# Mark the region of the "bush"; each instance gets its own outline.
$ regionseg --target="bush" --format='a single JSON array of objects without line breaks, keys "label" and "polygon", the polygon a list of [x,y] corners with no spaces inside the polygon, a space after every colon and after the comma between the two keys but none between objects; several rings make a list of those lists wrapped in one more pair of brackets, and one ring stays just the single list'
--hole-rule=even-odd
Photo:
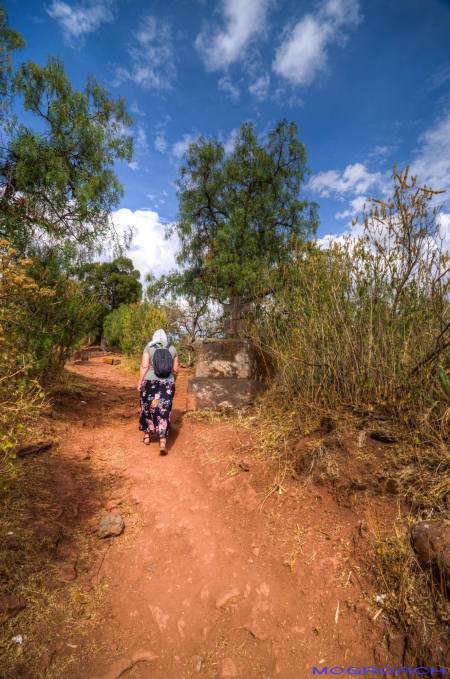
[{"label": "bush", "polygon": [[37,260],[18,258],[16,251],[5,241],[0,241],[0,424],[0,474],[5,482],[13,475],[13,449],[21,430],[28,431],[38,415],[44,399],[43,388],[57,377],[74,346],[87,335],[98,310],[97,303],[83,295],[80,286],[61,270],[56,259]]},{"label": "bush", "polygon": [[360,239],[350,238],[323,251],[315,243],[297,247],[288,266],[274,276],[272,294],[257,309],[248,329],[249,334],[267,356],[274,388],[289,405],[294,400],[296,409],[305,416],[320,409],[333,412],[343,406],[358,410],[374,408],[390,414],[416,430],[422,438],[431,437],[439,440],[448,437],[449,395],[445,388],[449,372],[449,306],[448,253],[444,252],[439,237],[437,211],[431,207],[434,192],[424,187],[419,188],[403,174],[395,176],[395,194],[385,202],[375,201],[365,219]]},{"label": "bush", "polygon": [[138,358],[155,331],[162,327],[167,327],[167,314],[161,309],[148,303],[122,305],[107,316],[104,322],[104,336],[109,346],[118,348],[126,355],[133,358]]}]

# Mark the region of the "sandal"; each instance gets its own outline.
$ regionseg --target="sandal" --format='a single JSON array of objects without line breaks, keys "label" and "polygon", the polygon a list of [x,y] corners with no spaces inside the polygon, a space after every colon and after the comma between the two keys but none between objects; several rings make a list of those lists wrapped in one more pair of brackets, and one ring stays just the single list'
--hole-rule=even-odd
[{"label": "sandal", "polygon": [[160,455],[167,455],[166,444],[166,439],[160,439]]},{"label": "sandal", "polygon": [[146,445],[150,445],[151,441],[151,437],[149,433],[146,433],[143,438],[143,443]]}]

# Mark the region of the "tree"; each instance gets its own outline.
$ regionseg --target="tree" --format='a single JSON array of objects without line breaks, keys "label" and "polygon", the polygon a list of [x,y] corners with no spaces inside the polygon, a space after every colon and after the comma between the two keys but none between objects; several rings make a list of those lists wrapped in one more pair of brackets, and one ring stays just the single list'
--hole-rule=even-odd
[{"label": "tree", "polygon": [[98,319],[98,334],[100,335],[104,318],[111,312],[123,304],[132,304],[140,301],[142,296],[142,286],[140,282],[140,272],[134,268],[133,262],[128,258],[120,256],[111,262],[100,263],[96,262],[87,263],[76,269],[76,275],[81,282],[86,295],[97,299],[101,308]]},{"label": "tree", "polygon": [[316,205],[299,197],[300,189],[308,173],[305,148],[298,138],[296,125],[283,120],[269,134],[265,143],[259,142],[252,123],[243,123],[238,134],[232,152],[228,157],[221,142],[201,138],[190,145],[178,180],[179,218],[174,227],[181,244],[178,260],[183,272],[180,279],[185,290],[196,297],[207,296],[222,303],[230,302],[239,307],[253,299],[255,286],[261,287],[261,279],[267,277],[270,271],[288,258],[293,244],[313,233],[317,225]]},{"label": "tree", "polygon": [[[10,55],[11,51],[24,45],[20,35],[7,27],[5,13],[0,10],[0,93],[2,97],[3,138],[0,149],[0,237],[5,238],[23,253],[37,239],[53,245],[68,239],[89,247],[110,231],[110,212],[122,196],[122,187],[112,170],[116,159],[132,159],[132,140],[126,131],[131,122],[122,99],[113,100],[93,77],[88,78],[84,92],[73,88],[59,60],[51,57],[43,67],[29,60],[12,73]],[[27,114],[35,120],[34,128],[18,121],[12,113],[12,104],[21,106]]]}]

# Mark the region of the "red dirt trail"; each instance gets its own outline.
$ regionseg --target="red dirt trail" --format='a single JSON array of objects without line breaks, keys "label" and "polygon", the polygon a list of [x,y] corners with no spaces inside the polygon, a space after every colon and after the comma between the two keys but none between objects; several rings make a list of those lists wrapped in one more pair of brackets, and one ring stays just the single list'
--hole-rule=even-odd
[{"label": "red dirt trail", "polygon": [[115,475],[120,480],[98,518],[111,508],[123,514],[126,526],[123,535],[102,541],[90,578],[107,591],[98,622],[77,663],[69,665],[64,679],[168,679],[234,677],[249,679],[305,679],[313,676],[312,666],[371,666],[399,660],[382,642],[385,628],[376,606],[361,569],[360,557],[365,543],[358,526],[366,510],[365,500],[340,503],[325,487],[286,478],[282,493],[267,494],[276,471],[249,453],[249,434],[235,421],[207,422],[184,415],[187,374],[182,373],[176,385],[172,437],[167,457],[160,457],[157,442],[145,447],[137,427],[137,401],[136,378],[96,359],[70,369],[89,381],[94,391],[60,418],[70,435],[60,445],[60,454],[81,460],[103,472]]}]

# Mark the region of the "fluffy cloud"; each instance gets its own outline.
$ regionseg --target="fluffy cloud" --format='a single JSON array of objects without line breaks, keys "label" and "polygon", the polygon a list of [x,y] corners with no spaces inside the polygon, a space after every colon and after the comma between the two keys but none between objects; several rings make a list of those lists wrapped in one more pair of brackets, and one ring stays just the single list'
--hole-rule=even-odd
[{"label": "fluffy cloud", "polygon": [[[434,125],[423,133],[419,138],[419,148],[416,156],[411,166],[411,172],[417,176],[420,183],[425,183],[435,189],[450,191],[450,110],[446,115],[442,116]],[[448,194],[446,199],[449,200]]]},{"label": "fluffy cloud", "polygon": [[156,150],[161,153],[165,152],[167,148],[167,141],[164,132],[161,132],[156,135],[154,142],[155,151]]},{"label": "fluffy cloud", "polygon": [[195,142],[198,138],[198,135],[185,134],[182,139],[175,143],[172,147],[172,153],[176,158],[181,159],[185,154],[189,147],[191,143]]},{"label": "fluffy cloud", "polygon": [[267,74],[261,76],[254,82],[249,86],[250,93],[254,95],[259,101],[263,101],[267,97],[269,89],[270,83],[270,76]]},{"label": "fluffy cloud", "polygon": [[358,196],[350,201],[349,208],[343,211],[336,213],[335,217],[338,219],[352,218],[362,211],[364,207],[367,203],[366,197],[362,196]]},{"label": "fluffy cloud", "polygon": [[129,79],[144,89],[163,90],[171,89],[176,75],[175,60],[170,28],[167,24],[158,21],[152,16],[147,16],[142,21],[140,27],[134,34],[134,44],[128,49],[131,60],[131,67],[119,66],[116,70],[116,85]]},{"label": "fluffy cloud", "polygon": [[269,0],[222,0],[223,28],[214,28],[210,25],[206,25],[197,37],[195,44],[203,58],[206,66],[210,70],[220,70],[225,69],[233,63],[243,57],[247,48],[253,39],[265,29]]},{"label": "fluffy cloud", "polygon": [[223,91],[232,101],[237,102],[240,97],[240,91],[238,87],[234,84],[229,76],[225,76],[219,80],[218,83],[219,90]]},{"label": "fluffy cloud", "polygon": [[443,243],[443,249],[450,253],[450,213],[446,213],[442,212],[439,216],[440,233]]},{"label": "fluffy cloud", "polygon": [[112,221],[119,235],[126,233],[129,229],[133,229],[133,239],[127,255],[131,258],[135,266],[141,273],[142,278],[150,272],[157,276],[167,273],[175,266],[175,256],[179,246],[178,239],[174,236],[167,240],[165,238],[165,227],[157,212],[149,210],[139,210],[133,211],[129,209],[123,208],[113,212]]},{"label": "fluffy cloud", "polygon": [[351,165],[347,165],[343,171],[333,170],[318,173],[312,177],[308,183],[309,189],[325,198],[333,195],[340,196],[351,193],[356,194],[362,194],[367,192],[369,188],[377,186],[382,187],[384,180],[383,176],[380,172],[370,173],[365,165],[361,163],[356,163]]},{"label": "fluffy cloud", "polygon": [[306,86],[312,82],[320,71],[325,68],[327,61],[327,50],[332,43],[342,43],[346,40],[349,30],[357,26],[361,20],[359,9],[359,0],[325,0],[315,14],[307,14],[290,30],[285,31],[283,40],[277,50],[273,66],[274,71],[295,85]]},{"label": "fluffy cloud", "polygon": [[94,0],[76,3],[70,5],[62,0],[53,0],[51,4],[47,9],[47,13],[61,25],[66,39],[69,43],[73,43],[85,34],[93,32],[102,24],[114,20],[116,4],[115,0]]}]

